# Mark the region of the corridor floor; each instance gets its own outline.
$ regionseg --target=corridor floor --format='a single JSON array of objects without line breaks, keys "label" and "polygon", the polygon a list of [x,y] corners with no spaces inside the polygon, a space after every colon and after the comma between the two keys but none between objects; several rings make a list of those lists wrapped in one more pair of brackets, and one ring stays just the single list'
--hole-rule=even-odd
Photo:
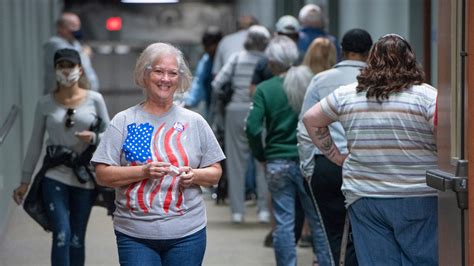
[{"label": "corridor floor", "polygon": [[[206,199],[208,218],[207,236],[208,240],[205,257],[203,265],[222,266],[246,265],[255,266],[270,266],[275,265],[273,249],[263,247],[263,240],[271,226],[257,223],[256,208],[253,204],[249,204],[245,218],[245,223],[238,225],[230,223],[229,207],[225,205],[216,205],[212,199]],[[20,207],[14,206],[11,210],[11,217],[4,235],[3,240],[0,244],[0,266],[6,266],[49,265],[50,247],[51,243],[50,234],[43,231]],[[86,238],[86,265],[102,266],[111,265],[118,265],[118,260],[111,218],[106,215],[105,209],[98,207],[94,207],[91,215]],[[298,265],[311,265],[312,255],[311,248],[298,248]]]}]

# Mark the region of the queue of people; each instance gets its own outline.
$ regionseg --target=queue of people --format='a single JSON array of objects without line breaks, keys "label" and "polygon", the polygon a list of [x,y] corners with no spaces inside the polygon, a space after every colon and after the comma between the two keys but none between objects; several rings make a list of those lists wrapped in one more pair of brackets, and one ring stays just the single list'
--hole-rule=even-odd
[{"label": "queue of people", "polygon": [[[210,26],[202,36],[204,51],[193,79],[183,53],[172,44],[157,42],[146,47],[137,59],[133,79],[144,94],[143,101],[118,113],[110,122],[104,99],[98,91],[98,81],[87,56],[77,40],[80,22],[75,14],[65,12],[57,22],[58,36],[52,38],[45,47],[45,95],[38,101],[33,132],[24,162],[21,183],[12,194],[16,203],[22,204],[31,183],[35,165],[39,161],[45,135],[47,151],[39,177],[45,221],[44,228],[52,232],[51,265],[85,265],[84,238],[91,209],[96,199],[98,186],[115,188],[114,229],[120,265],[201,265],[205,254],[207,220],[202,188],[216,185],[225,170],[230,207],[230,223],[245,224],[245,179],[249,168],[255,180],[259,223],[273,223],[270,240],[274,251],[276,265],[297,265],[296,247],[305,219],[314,255],[314,265],[437,265],[437,194],[424,181],[424,171],[436,165],[435,127],[433,123],[437,94],[436,89],[424,83],[424,75],[409,42],[395,33],[383,36],[374,43],[369,33],[362,29],[351,29],[344,34],[340,43],[324,30],[326,19],[320,7],[309,3],[301,9],[298,19],[287,14],[277,21],[274,36],[252,16],[242,16],[239,21],[239,31],[224,37],[219,27]],[[215,96],[226,86],[230,86],[232,94],[219,121],[211,106],[221,99]],[[70,154],[54,165],[46,163],[54,159],[53,147]],[[189,109],[204,100],[206,104],[205,117]],[[222,129],[224,141],[220,143],[212,125],[217,121]],[[85,182],[75,163],[81,158],[88,178]],[[182,106],[174,102],[175,94],[189,92]]]}]

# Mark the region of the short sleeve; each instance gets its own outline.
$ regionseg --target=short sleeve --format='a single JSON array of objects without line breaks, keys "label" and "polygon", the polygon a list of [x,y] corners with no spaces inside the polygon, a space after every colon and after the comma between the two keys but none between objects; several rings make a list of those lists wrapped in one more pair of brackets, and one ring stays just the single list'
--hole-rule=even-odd
[{"label": "short sleeve", "polygon": [[207,122],[201,117],[198,122],[199,134],[200,139],[201,147],[202,158],[200,164],[199,162],[199,167],[206,167],[223,160],[226,158],[213,132]]},{"label": "short sleeve", "polygon": [[339,120],[339,107],[337,99],[337,90],[336,90],[320,101],[321,107],[323,111],[327,116],[336,121]]},{"label": "short sleeve", "polygon": [[105,131],[97,148],[91,160],[93,164],[103,163],[104,164],[117,166],[121,165],[121,158],[123,139],[125,132],[123,132],[123,121],[124,117],[118,114],[110,123]]}]

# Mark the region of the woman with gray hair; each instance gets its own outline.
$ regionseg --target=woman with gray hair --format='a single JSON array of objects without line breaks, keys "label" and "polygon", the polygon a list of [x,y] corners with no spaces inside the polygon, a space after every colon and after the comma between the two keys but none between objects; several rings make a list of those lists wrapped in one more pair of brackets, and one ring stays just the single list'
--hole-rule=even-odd
[{"label": "woman with gray hair", "polygon": [[[228,181],[228,191],[232,215],[231,222],[238,223],[242,223],[245,209],[245,174],[247,169],[250,153],[247,139],[244,131],[245,119],[248,113],[251,101],[250,92],[250,85],[254,69],[257,63],[264,55],[263,53],[270,39],[270,34],[266,28],[262,26],[256,25],[249,28],[247,38],[244,44],[245,50],[234,54],[216,76],[212,83],[213,89],[217,91],[221,90],[226,83],[230,82],[234,92],[229,104],[225,107],[225,129],[224,142],[226,154],[228,158],[226,166]],[[256,176],[258,217],[260,222],[269,222],[270,217],[266,202],[267,188],[262,167],[256,164]]]},{"label": "woman with gray hair", "polygon": [[201,265],[206,247],[206,215],[205,206],[202,196],[201,186],[211,186],[217,184],[222,172],[220,163],[225,157],[212,131],[206,121],[198,114],[174,104],[173,97],[176,91],[185,92],[190,85],[191,75],[180,51],[172,45],[164,43],[156,43],[147,47],[137,60],[134,74],[135,82],[145,91],[145,101],[119,113],[114,117],[106,131],[91,161],[96,165],[97,181],[102,185],[116,188],[116,202],[117,208],[114,214],[114,224],[120,264],[125,265]]},{"label": "woman with gray hair", "polygon": [[[283,85],[285,77],[298,57],[297,45],[289,38],[285,36],[276,36],[270,42],[265,52],[269,61],[269,65],[274,77],[259,84],[253,97],[253,104],[246,121],[246,131],[251,150],[257,159],[265,165],[268,188],[271,194],[271,199],[276,225],[273,235],[273,244],[277,265],[297,265],[297,260],[295,244],[295,236],[293,231],[295,219],[295,199],[299,197],[305,214],[310,224],[313,244],[313,250],[318,260],[319,265],[333,265],[328,242],[319,217],[309,195],[305,192],[304,179],[299,168],[299,157],[297,147],[296,131],[299,111],[295,111],[290,105],[289,98],[294,98],[292,89],[285,90]],[[262,140],[263,124],[266,125],[267,136],[264,144]],[[296,75],[292,78],[301,79],[303,83],[308,78],[304,75]]]}]

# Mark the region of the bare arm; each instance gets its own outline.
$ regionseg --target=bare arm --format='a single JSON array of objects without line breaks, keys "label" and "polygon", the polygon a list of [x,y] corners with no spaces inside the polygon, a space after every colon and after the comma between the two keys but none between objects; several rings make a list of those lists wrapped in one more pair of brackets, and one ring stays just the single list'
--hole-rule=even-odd
[{"label": "bare arm", "polygon": [[328,126],[334,121],[325,114],[322,110],[320,103],[317,103],[306,112],[303,117],[303,122],[312,141],[329,160],[340,166],[342,165],[347,155],[342,155],[332,139]]},{"label": "bare arm", "polygon": [[101,185],[109,187],[119,187],[127,185],[144,179],[155,178],[162,178],[170,172],[169,165],[171,164],[163,162],[151,162],[144,165],[136,166],[114,166],[103,164],[97,164],[96,167],[97,182]]},{"label": "bare arm", "polygon": [[180,187],[186,188],[194,184],[195,185],[204,186],[208,187],[217,184],[222,174],[222,169],[220,163],[215,163],[207,167],[194,169],[190,167],[181,167],[180,170],[181,174],[180,179]]}]

